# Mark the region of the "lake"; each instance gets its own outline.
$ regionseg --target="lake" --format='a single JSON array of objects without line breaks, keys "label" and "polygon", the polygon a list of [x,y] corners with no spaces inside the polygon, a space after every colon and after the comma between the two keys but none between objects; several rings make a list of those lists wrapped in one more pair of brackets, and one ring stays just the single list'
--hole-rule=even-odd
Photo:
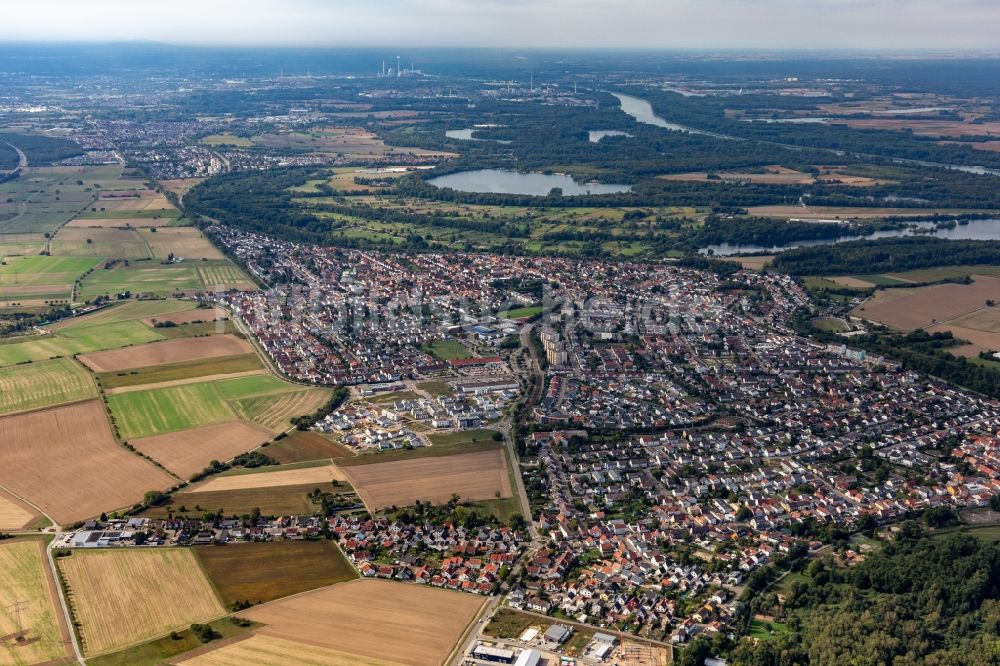
[{"label": "lake", "polygon": [[[730,256],[738,254],[771,254],[799,247],[826,245],[851,241],[908,236],[915,235],[913,228],[896,230],[879,231],[866,236],[844,236],[832,239],[808,240],[795,242],[779,246],[768,247],[753,245],[737,245],[726,243],[707,246],[698,251],[706,254],[710,249],[715,256]],[[953,228],[938,229],[934,234],[919,234],[948,240],[1000,240],[1000,219],[987,219],[985,220],[973,220],[964,225],[959,224]],[[921,229],[934,228],[935,222],[917,222],[912,224]]]},{"label": "lake", "polygon": [[459,172],[430,179],[426,182],[438,187],[449,188],[465,192],[515,194],[542,196],[548,195],[553,188],[562,188],[564,195],[593,195],[629,192],[632,186],[623,184],[604,184],[595,182],[577,183],[571,176],[564,174],[546,174],[538,172],[522,173],[507,170],[491,169],[483,169],[471,171]]},{"label": "lake", "polygon": [[588,131],[590,143],[599,143],[604,137],[618,137],[618,136],[631,138],[633,136],[626,132],[615,130],[598,130],[594,131]]},{"label": "lake", "polygon": [[467,128],[469,129],[449,130],[445,132],[446,137],[458,140],[475,141],[493,141],[497,143],[506,144],[512,143],[510,141],[494,139],[482,139],[474,136],[474,133],[478,130],[475,128]]}]

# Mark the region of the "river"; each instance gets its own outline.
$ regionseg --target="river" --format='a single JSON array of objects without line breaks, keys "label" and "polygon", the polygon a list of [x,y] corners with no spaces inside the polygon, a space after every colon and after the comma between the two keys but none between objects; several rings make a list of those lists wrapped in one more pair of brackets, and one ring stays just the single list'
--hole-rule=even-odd
[{"label": "river", "polygon": [[[721,139],[742,141],[751,140],[736,136],[706,131],[670,122],[655,114],[650,103],[643,99],[626,94],[611,92],[619,100],[622,111],[639,122],[674,131],[705,135]],[[1000,170],[979,166],[956,165],[901,158],[888,158],[894,163],[950,169],[978,175],[1000,176]],[[753,140],[758,143],[777,146],[798,151],[802,150],[804,146],[757,140]],[[886,157],[860,153],[852,153],[852,156],[873,159],[887,159]],[[814,149],[842,156],[845,151],[818,147]]]},{"label": "river", "polygon": [[[800,241],[778,246],[769,247],[756,245],[731,244],[727,243],[711,245],[698,251],[705,254],[710,251],[716,256],[730,256],[740,254],[772,254],[799,247],[827,245],[851,241],[908,236],[916,235],[913,229],[879,231],[865,236],[843,236],[831,239],[809,240]],[[953,228],[938,229],[932,234],[920,234],[932,237],[953,240],[1000,240],[1000,219],[972,220],[966,224],[959,224]],[[929,229],[935,226],[935,222],[916,222],[912,224],[921,229]]]}]

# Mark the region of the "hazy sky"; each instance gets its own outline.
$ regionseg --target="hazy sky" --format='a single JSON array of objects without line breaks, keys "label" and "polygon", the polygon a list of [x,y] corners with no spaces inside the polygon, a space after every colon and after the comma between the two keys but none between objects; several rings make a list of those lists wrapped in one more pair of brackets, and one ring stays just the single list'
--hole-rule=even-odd
[{"label": "hazy sky", "polygon": [[1000,49],[1000,0],[16,0],[3,3],[0,40],[119,40],[142,39],[181,43],[297,45],[586,46],[677,48],[784,48]]}]

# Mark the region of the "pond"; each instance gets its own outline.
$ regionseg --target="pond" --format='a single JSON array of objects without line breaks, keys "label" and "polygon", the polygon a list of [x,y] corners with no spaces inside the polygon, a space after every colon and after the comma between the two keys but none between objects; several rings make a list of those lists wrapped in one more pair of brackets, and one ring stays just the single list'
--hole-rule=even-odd
[{"label": "pond", "polygon": [[[771,247],[723,243],[708,246],[698,251],[704,254],[710,251],[716,256],[730,256],[740,254],[771,254],[799,247],[818,246],[860,240],[869,240],[916,235],[914,231],[932,229],[936,226],[934,222],[916,222],[911,224],[915,228],[881,231],[865,236],[844,236],[831,239],[807,240]],[[953,240],[1000,240],[1000,219],[972,220],[966,224],[959,224],[953,228],[938,229],[932,233],[923,232],[919,234],[937,238]]]},{"label": "pond", "polygon": [[589,136],[589,141],[592,143],[599,143],[604,137],[627,137],[631,139],[632,135],[624,131],[612,130],[595,130],[588,132]]},{"label": "pond", "polygon": [[522,173],[513,171],[496,169],[482,169],[471,171],[459,172],[430,179],[426,182],[438,187],[449,188],[464,192],[514,194],[542,196],[548,195],[554,188],[561,188],[564,195],[593,195],[629,192],[632,186],[624,184],[604,184],[596,182],[578,183],[570,176],[565,174],[547,174],[538,172]]}]

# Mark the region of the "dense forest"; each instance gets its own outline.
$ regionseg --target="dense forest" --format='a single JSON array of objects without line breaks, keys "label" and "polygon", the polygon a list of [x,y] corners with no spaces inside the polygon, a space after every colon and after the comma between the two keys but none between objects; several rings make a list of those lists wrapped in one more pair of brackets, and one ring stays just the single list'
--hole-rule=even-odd
[{"label": "dense forest", "polygon": [[793,583],[784,604],[779,604],[773,593],[760,593],[749,602],[749,613],[771,614],[788,629],[756,644],[746,640],[730,652],[729,662],[737,666],[790,666],[809,663],[816,666],[883,665],[983,666],[1000,662],[1000,543],[983,541],[964,533],[928,538],[915,523],[905,523],[898,537],[854,567],[844,568],[817,559],[808,566],[806,581]]},{"label": "dense forest", "polygon": [[30,166],[40,166],[49,165],[65,159],[83,154],[82,148],[76,143],[67,139],[55,138],[37,135],[0,133],[0,144],[12,144],[18,147],[26,154]]},{"label": "dense forest", "polygon": [[729,97],[685,97],[673,92],[648,90],[640,94],[652,104],[655,111],[669,121],[698,129],[776,145],[838,151],[852,155],[925,161],[952,165],[1000,167],[1000,154],[977,150],[968,145],[942,144],[932,137],[918,137],[909,133],[886,130],[860,130],[837,124],[746,122],[726,117],[726,109],[754,112],[759,109],[788,109],[789,103],[800,109],[814,109],[818,101],[805,98],[780,99],[778,95],[751,94]]},{"label": "dense forest", "polygon": [[994,264],[1000,260],[1000,241],[950,240],[928,237],[916,236],[862,241],[853,241],[832,245],[796,248],[782,253],[773,260],[772,265],[774,269],[793,275],[836,275],[840,274],[896,272],[945,265],[961,265]]},{"label": "dense forest", "polygon": [[19,156],[16,151],[5,141],[0,141],[0,175],[17,167],[19,163]]}]

